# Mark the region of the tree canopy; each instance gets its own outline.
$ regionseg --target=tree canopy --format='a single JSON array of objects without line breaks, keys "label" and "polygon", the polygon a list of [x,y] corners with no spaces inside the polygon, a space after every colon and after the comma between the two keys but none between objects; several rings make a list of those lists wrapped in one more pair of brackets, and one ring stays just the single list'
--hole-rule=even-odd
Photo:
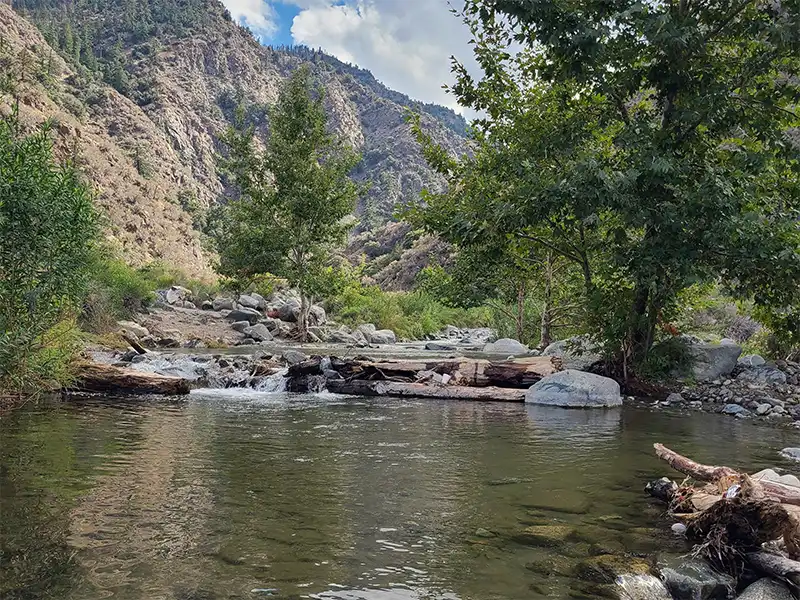
[{"label": "tree canopy", "polygon": [[458,79],[452,90],[461,103],[483,113],[475,123],[476,155],[456,162],[422,137],[428,160],[451,179],[448,194],[427,197],[426,226],[461,244],[491,232],[531,240],[581,266],[587,297],[594,310],[594,327],[624,359],[642,360],[654,342],[657,322],[672,306],[678,293],[692,283],[720,279],[734,294],[749,298],[796,333],[800,292],[800,115],[800,9],[797,2],[703,2],[688,0],[652,3],[592,0],[576,2],[509,0],[467,0],[462,14],[474,33],[475,56],[485,75],[476,81],[460,63],[453,65]]}]

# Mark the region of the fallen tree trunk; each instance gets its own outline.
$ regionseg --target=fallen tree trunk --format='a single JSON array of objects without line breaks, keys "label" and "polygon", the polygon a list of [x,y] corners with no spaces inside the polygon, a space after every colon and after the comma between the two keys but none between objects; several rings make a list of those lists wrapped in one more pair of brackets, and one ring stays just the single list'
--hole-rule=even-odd
[{"label": "fallen tree trunk", "polygon": [[783,581],[792,587],[797,591],[800,591],[800,562],[775,554],[764,552],[754,552],[746,555],[748,563],[757,571],[763,574]]},{"label": "fallen tree trunk", "polygon": [[478,387],[443,385],[431,385],[390,381],[332,380],[327,383],[330,392],[352,395],[396,397],[427,398],[516,402],[524,402],[525,390],[520,389],[492,387]]},{"label": "fallen tree trunk", "polygon": [[528,388],[539,381],[544,377],[552,374],[560,370],[551,356],[541,356],[539,357],[528,357],[502,362],[493,362],[484,368],[484,374],[491,385]]},{"label": "fallen tree trunk", "polygon": [[[661,444],[654,444],[656,455],[678,471],[697,480],[715,483],[731,479],[741,481],[744,475],[729,467],[723,466],[719,467],[700,464],[669,449]],[[761,489],[768,498],[782,503],[800,506],[800,489],[776,482],[759,480],[753,482],[754,487]]]},{"label": "fallen tree trunk", "polygon": [[121,336],[125,342],[127,342],[138,354],[142,355],[148,352],[138,341],[129,336],[122,332]]},{"label": "fallen tree trunk", "polygon": [[188,394],[190,390],[189,380],[183,378],[136,371],[99,363],[87,363],[78,365],[76,381],[67,391],[80,392],[95,392],[126,395],[142,395],[146,394],[167,395],[181,395]]}]

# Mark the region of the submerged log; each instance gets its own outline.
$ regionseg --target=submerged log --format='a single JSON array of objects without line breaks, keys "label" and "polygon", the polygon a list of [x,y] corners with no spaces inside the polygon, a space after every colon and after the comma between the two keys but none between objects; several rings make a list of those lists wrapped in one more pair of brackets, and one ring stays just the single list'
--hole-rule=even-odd
[{"label": "submerged log", "polygon": [[104,364],[87,362],[79,365],[76,380],[68,391],[85,392],[95,392],[128,395],[156,394],[161,395],[181,395],[188,394],[190,390],[189,381],[183,378],[136,371]]},{"label": "submerged log", "polygon": [[366,381],[356,380],[352,381],[332,380],[327,383],[330,392],[352,395],[445,399],[520,402],[524,401],[525,390],[519,389],[494,387],[490,386],[480,387],[441,385],[428,385],[424,384],[389,381]]}]

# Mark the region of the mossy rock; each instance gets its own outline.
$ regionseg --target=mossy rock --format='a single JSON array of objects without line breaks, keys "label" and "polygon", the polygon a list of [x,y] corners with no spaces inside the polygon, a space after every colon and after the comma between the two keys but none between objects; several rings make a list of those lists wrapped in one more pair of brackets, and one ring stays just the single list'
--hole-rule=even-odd
[{"label": "mossy rock", "polygon": [[525,528],[522,533],[515,537],[520,542],[532,545],[548,547],[556,547],[562,545],[568,541],[575,533],[574,527],[567,525],[533,525]]},{"label": "mossy rock", "polygon": [[567,577],[571,576],[575,568],[575,561],[563,556],[554,555],[556,556],[548,556],[541,559],[538,559],[526,564],[526,568],[536,574],[547,577],[560,576]]},{"label": "mossy rock", "polygon": [[621,555],[605,554],[586,559],[578,564],[575,569],[575,576],[585,581],[602,584],[611,584],[615,582],[618,576],[626,574],[650,574],[651,567],[645,560]]}]

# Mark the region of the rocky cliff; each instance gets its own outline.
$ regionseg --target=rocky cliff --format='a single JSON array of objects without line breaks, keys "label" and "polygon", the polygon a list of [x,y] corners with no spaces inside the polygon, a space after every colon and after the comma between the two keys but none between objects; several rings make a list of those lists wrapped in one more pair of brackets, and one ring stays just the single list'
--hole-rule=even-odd
[{"label": "rocky cliff", "polygon": [[[442,183],[424,162],[404,117],[409,108],[421,113],[424,125],[442,145],[457,153],[465,151],[465,122],[446,108],[418,103],[381,85],[369,72],[345,64],[320,52],[302,48],[270,48],[260,45],[248,31],[233,23],[218,0],[128,0],[121,2],[46,0],[13,0],[17,14],[2,6],[0,26],[9,31],[15,61],[25,48],[53,61],[53,83],[37,83],[36,101],[26,102],[26,111],[41,119],[61,113],[67,138],[80,140],[84,153],[95,154],[85,168],[102,190],[100,202],[109,215],[112,232],[135,264],[159,257],[195,272],[207,272],[207,257],[200,248],[200,236],[193,229],[204,209],[226,197],[226,179],[216,170],[220,136],[232,123],[237,106],[244,106],[246,119],[264,134],[269,126],[265,107],[276,99],[282,80],[300,64],[309,64],[326,95],[332,126],[365,157],[353,176],[371,183],[369,195],[359,204],[357,233],[379,232],[399,204],[415,202],[422,187],[436,188]],[[39,33],[27,21],[37,24]]]}]

